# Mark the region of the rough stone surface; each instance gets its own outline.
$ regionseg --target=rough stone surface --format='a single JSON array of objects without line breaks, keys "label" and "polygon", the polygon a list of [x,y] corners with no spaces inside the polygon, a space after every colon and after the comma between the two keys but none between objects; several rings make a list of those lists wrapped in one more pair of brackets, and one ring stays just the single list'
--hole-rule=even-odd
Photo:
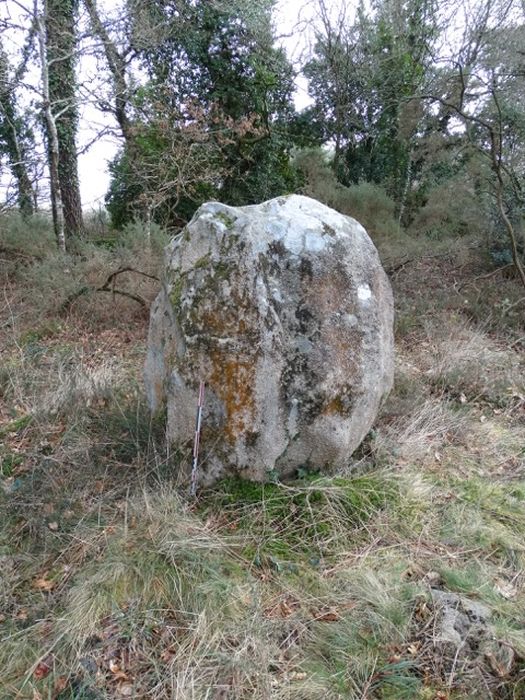
[{"label": "rough stone surface", "polygon": [[201,445],[200,483],[211,483],[220,476],[235,473],[260,482],[274,476],[293,477],[299,469],[329,471],[343,467],[371,427],[381,403],[393,382],[393,304],[391,288],[371,239],[360,224],[309,198],[293,195],[238,209],[214,202],[203,205],[186,228],[167,248],[166,280],[152,307],[145,375],[150,406],[154,412],[167,404],[167,434],[172,443],[189,443],[193,438],[199,381],[206,382],[206,400]]},{"label": "rough stone surface", "polygon": [[[456,668],[464,667],[468,663],[478,670],[483,683],[482,669],[487,668],[500,679],[511,675],[516,659],[516,652],[508,642],[498,639],[496,630],[491,623],[492,611],[489,606],[460,594],[430,588],[431,597],[435,615],[432,633],[435,659],[441,658],[440,663],[443,667],[450,666],[451,675]],[[483,684],[487,689],[486,680]]]},{"label": "rough stone surface", "polygon": [[435,642],[447,642],[461,647],[468,638],[479,638],[486,635],[487,622],[491,615],[491,611],[486,605],[455,593],[432,589],[431,594],[433,603],[439,613],[437,622],[435,626]]}]

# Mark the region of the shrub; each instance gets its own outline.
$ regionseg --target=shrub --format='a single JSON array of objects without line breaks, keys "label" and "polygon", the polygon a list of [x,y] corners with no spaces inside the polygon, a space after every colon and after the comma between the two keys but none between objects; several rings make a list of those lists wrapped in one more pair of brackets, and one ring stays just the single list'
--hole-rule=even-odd
[{"label": "shrub", "polygon": [[17,211],[8,211],[0,216],[0,247],[9,252],[32,258],[39,258],[46,254],[55,250],[56,246],[51,219],[47,214],[41,213],[36,214],[29,220],[24,220]]},{"label": "shrub", "polygon": [[367,230],[374,240],[399,235],[400,228],[395,216],[395,203],[381,186],[373,183],[363,182],[347,187],[338,182],[335,175],[330,166],[330,159],[328,154],[319,149],[298,152],[295,157],[296,166],[304,178],[303,193],[316,199],[342,213],[358,220]]},{"label": "shrub", "polygon": [[487,218],[487,212],[484,206],[480,206],[480,198],[463,174],[456,177],[447,179],[433,187],[428,193],[425,204],[416,211],[408,230],[411,235],[427,237],[434,240],[441,240],[467,234],[485,237]]}]

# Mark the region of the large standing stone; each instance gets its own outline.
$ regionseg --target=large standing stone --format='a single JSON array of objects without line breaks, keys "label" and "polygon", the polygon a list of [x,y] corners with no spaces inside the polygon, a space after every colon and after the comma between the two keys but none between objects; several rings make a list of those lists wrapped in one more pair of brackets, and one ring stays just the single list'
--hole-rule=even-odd
[{"label": "large standing stone", "polygon": [[167,403],[167,436],[174,443],[185,443],[193,438],[199,381],[206,382],[206,402],[201,444],[200,483],[210,483],[220,476],[236,472],[261,482],[271,476],[292,477],[299,468],[326,471],[344,466],[371,427],[383,398],[391,388],[393,377],[393,294],[373,244],[361,224],[307,197],[292,195],[252,206],[236,208],[213,202],[202,205],[186,229],[169,244],[165,285],[152,306],[145,375],[150,405],[154,412]]}]

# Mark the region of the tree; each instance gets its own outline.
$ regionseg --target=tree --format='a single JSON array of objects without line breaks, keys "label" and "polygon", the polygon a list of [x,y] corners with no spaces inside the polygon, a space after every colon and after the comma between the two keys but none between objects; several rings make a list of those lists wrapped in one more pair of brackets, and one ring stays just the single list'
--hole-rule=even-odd
[{"label": "tree", "polygon": [[133,91],[129,84],[128,67],[131,51],[129,42],[121,49],[118,45],[117,40],[111,37],[110,32],[101,17],[97,7],[96,0],[83,0],[85,6],[89,16],[93,35],[99,38],[111,77],[113,106],[101,105],[104,111],[112,113],[129,148],[133,141],[133,130],[132,121],[128,114],[131,97]]},{"label": "tree", "polygon": [[519,7],[511,0],[486,0],[471,18],[455,53],[449,58],[432,90],[421,97],[439,105],[442,128],[446,129],[456,122],[455,129],[461,128],[464,142],[471,152],[481,157],[487,167],[484,178],[494,201],[497,223],[503,228],[510,247],[510,256],[521,281],[525,287],[525,271],[522,258],[525,242],[521,233],[525,204],[523,185],[525,174],[525,152],[523,146],[525,134],[525,74],[521,48],[525,39],[525,26],[517,21]]},{"label": "tree", "polygon": [[314,55],[304,68],[310,80],[310,92],[315,102],[314,113],[317,121],[325,127],[325,141],[334,142],[334,168],[340,182],[348,184],[362,180],[384,184],[396,203],[401,217],[412,176],[412,155],[423,115],[418,101],[409,99],[418,93],[430,67],[430,47],[436,31],[434,18],[435,0],[383,0],[373,3],[371,15],[361,4],[353,21],[349,21],[349,13],[344,4],[335,22],[331,17],[325,0],[319,0],[321,22],[316,34]]},{"label": "tree", "polygon": [[111,166],[113,176],[108,197],[109,207],[115,226],[121,226],[134,217],[141,217],[149,221],[153,220],[166,226],[178,226],[187,222],[200,202],[217,196],[221,184],[228,176],[227,164],[223,156],[223,149],[241,135],[256,133],[256,127],[249,120],[227,121],[217,109],[211,113],[195,102],[168,110],[167,101],[162,103],[158,111],[154,109],[156,102],[145,90],[141,90],[143,105],[139,110],[139,98],[135,97],[135,113],[141,117],[135,119],[133,150],[126,148],[117,157]]},{"label": "tree", "polygon": [[49,69],[46,48],[46,36],[44,19],[38,14],[35,20],[39,41],[41,76],[41,84],[44,116],[46,127],[48,144],[48,163],[50,178],[50,193],[54,228],[58,246],[62,252],[66,252],[66,237],[64,223],[64,214],[59,175],[59,154],[60,150],[57,126],[50,99],[49,76]]},{"label": "tree", "polygon": [[[295,183],[289,157],[290,146],[289,129],[293,116],[291,67],[283,52],[274,48],[271,21],[272,2],[257,3],[252,0],[226,0],[222,2],[159,1],[146,4],[129,3],[128,55],[134,55],[148,76],[147,84],[135,90],[132,100],[126,92],[127,117],[132,138],[126,137],[124,150],[113,166],[114,173],[126,182],[112,182],[108,205],[122,221],[124,196],[131,193],[142,202],[153,182],[157,181],[157,193],[170,191],[167,182],[173,187],[169,210],[179,209],[173,221],[184,221],[204,199],[214,196],[233,204],[250,203],[291,190]],[[161,158],[159,154],[159,133],[167,136],[170,128],[172,133]],[[104,46],[112,47],[113,64],[117,66],[115,41],[108,41],[107,32]],[[157,201],[155,208],[158,214],[168,210]],[[119,79],[120,93],[124,92],[124,81]],[[181,157],[180,149],[189,154],[187,158]]]},{"label": "tree", "polygon": [[[33,144],[32,134],[26,122],[17,109],[17,98],[15,92],[16,79],[11,76],[11,68],[8,57],[0,41],[0,148],[7,156],[17,187],[17,198],[20,211],[25,218],[29,217],[34,213],[35,203],[35,197],[28,167],[28,154]],[[23,72],[22,68],[18,69],[16,78]]]},{"label": "tree", "polygon": [[[77,237],[83,233],[83,223],[78,174],[78,162],[76,144],[76,137],[78,118],[76,99],[75,61],[77,0],[44,0],[45,48],[45,54],[47,81],[46,91],[48,104],[45,108],[51,110],[54,127],[51,126],[51,118],[46,118],[48,143],[51,150],[50,159],[58,158],[58,181],[63,211],[64,224],[67,237]],[[58,213],[54,205],[53,209],[56,225]],[[53,152],[56,147],[59,153]],[[56,134],[52,133],[56,128]]]}]

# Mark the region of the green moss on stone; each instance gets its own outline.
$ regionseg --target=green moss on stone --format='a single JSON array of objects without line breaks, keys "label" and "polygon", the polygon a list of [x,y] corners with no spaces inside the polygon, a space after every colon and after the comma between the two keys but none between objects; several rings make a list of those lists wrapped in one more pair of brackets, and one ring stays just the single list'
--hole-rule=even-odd
[{"label": "green moss on stone", "polygon": [[227,228],[230,229],[232,228],[234,223],[235,223],[235,218],[234,218],[226,213],[226,212],[221,211],[216,214],[216,218],[223,223],[224,223]]},{"label": "green moss on stone", "polygon": [[173,308],[176,309],[179,305],[181,300],[184,283],[182,277],[178,277],[173,283],[171,290],[169,294],[169,298]]},{"label": "green moss on stone", "polygon": [[229,278],[231,270],[229,265],[226,263],[221,261],[216,264],[213,269],[213,273],[215,278],[220,280]]},{"label": "green moss on stone", "polygon": [[202,269],[208,267],[210,264],[210,257],[209,253],[196,260],[198,261],[194,264],[194,269]]}]

